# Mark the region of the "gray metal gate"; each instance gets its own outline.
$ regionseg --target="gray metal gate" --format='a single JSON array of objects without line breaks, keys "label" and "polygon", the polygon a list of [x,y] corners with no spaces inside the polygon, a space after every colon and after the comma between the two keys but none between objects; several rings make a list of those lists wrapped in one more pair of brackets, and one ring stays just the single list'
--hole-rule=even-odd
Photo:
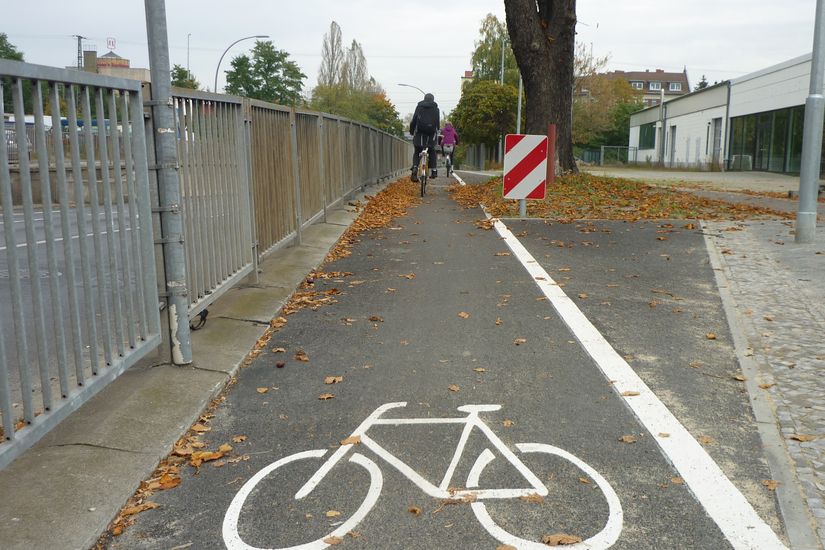
[{"label": "gray metal gate", "polygon": [[18,148],[11,159],[6,146],[0,148],[0,310],[0,415],[1,419],[0,468],[7,464],[70,413],[160,343],[160,333],[142,97],[139,82],[9,61],[0,60],[0,93],[5,111],[13,113],[14,125],[5,135],[14,137]]}]

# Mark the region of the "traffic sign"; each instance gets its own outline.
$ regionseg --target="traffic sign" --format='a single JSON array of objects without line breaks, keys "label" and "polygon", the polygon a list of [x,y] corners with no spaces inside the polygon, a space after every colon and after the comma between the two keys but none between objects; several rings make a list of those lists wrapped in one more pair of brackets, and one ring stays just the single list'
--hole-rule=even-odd
[{"label": "traffic sign", "polygon": [[546,192],[547,164],[548,156],[548,136],[539,135],[509,134],[505,137],[504,172],[503,197],[507,199],[544,199]]}]

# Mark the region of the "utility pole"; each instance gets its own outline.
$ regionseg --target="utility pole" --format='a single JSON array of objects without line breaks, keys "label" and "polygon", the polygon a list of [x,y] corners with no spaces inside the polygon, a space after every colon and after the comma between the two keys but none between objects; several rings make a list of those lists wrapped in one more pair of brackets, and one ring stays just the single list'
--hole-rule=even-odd
[{"label": "utility pole", "polygon": [[813,244],[816,230],[818,184],[820,173],[821,150],[823,135],[823,120],[825,116],[825,52],[823,52],[823,32],[825,32],[825,0],[817,0],[809,93],[806,102],[804,121],[802,153],[800,175],[799,198],[795,231],[795,243]]},{"label": "utility pole", "polygon": [[[501,36],[501,63],[500,80],[500,84],[503,85],[504,83],[504,72],[505,50],[505,38],[503,34]],[[503,162],[504,146],[504,139],[503,134],[500,138],[499,149],[498,161],[500,164]]]},{"label": "utility pole", "polygon": [[83,70],[83,59],[82,44],[82,40],[89,38],[79,35],[73,35],[73,37],[77,39],[77,70]]},{"label": "utility pole", "polygon": [[175,365],[192,364],[191,336],[188,315],[189,305],[186,271],[183,222],[181,208],[181,197],[178,167],[174,104],[171,97],[171,86],[168,39],[165,4],[165,0],[145,0],[145,8],[150,60],[152,127],[154,131],[155,157],[161,225],[161,235],[163,243],[163,258],[166,277],[167,307],[172,360]]},{"label": "utility pole", "polygon": [[190,63],[190,41],[191,33],[187,33],[187,63],[186,67],[187,71],[187,78],[191,80]]}]

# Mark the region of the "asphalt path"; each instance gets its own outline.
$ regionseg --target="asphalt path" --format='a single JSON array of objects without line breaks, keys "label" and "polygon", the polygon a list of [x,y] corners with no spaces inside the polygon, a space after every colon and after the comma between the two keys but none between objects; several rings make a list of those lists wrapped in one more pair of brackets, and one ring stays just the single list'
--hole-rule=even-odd
[{"label": "asphalt path", "polygon": [[[315,281],[317,290],[340,289],[336,304],[292,314],[258,359],[241,371],[202,439],[212,451],[225,442],[234,448],[223,460],[183,470],[181,486],[152,496],[161,507],[140,514],[135,525],[109,543],[110,548],[288,548],[315,541],[318,549],[342,539],[342,548],[497,548],[504,542],[521,548],[548,535],[567,534],[590,540],[590,548],[780,548],[784,536],[773,493],[761,482],[770,478],[737,364],[701,233],[678,223],[553,223],[503,220],[510,233],[480,227],[481,209],[463,209],[446,197],[443,178],[434,181],[424,202],[389,227],[364,234],[349,256],[323,268],[352,275]],[[567,301],[585,315],[586,323],[569,318]],[[340,443],[355,432],[361,443]],[[639,393],[625,389],[637,376]],[[591,329],[610,345],[601,347]],[[658,430],[661,425],[674,426],[670,434]],[[612,351],[620,361],[603,361]]]}]

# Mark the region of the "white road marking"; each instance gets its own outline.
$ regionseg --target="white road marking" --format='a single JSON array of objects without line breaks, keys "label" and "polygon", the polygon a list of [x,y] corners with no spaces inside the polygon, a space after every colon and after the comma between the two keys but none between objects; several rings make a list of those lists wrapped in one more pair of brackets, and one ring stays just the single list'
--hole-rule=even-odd
[{"label": "white road marking", "polygon": [[463,180],[463,179],[458,176],[454,170],[452,173],[452,176],[458,181],[460,185],[465,186],[466,184]]},{"label": "white road marking", "polygon": [[502,172],[482,172],[478,171],[460,170],[463,172],[467,174],[480,175],[484,176],[493,177],[500,176]]},{"label": "white road marking", "polygon": [[[608,505],[608,519],[604,527],[600,532],[578,544],[569,545],[569,548],[576,550],[603,550],[611,547],[620,537],[623,525],[623,511],[619,498],[607,480],[597,471],[574,455],[562,449],[550,445],[531,443],[522,443],[515,446],[523,453],[544,453],[558,456],[572,463],[595,482],[602,492]],[[491,535],[504,544],[508,544],[522,550],[539,550],[546,549],[547,545],[518,537],[509,533],[497,525],[487,511],[484,502],[472,502],[471,507],[478,520]],[[480,476],[484,468],[494,459],[494,454],[486,448],[471,469],[466,486],[471,489],[478,486]]]},{"label": "white road marking", "polygon": [[[20,243],[16,245],[16,248],[24,248],[28,246],[28,243]],[[42,245],[46,244],[47,240],[39,240],[34,243],[37,245]],[[60,242],[64,240],[63,236],[54,239],[54,242]],[[86,238],[94,237],[94,233],[90,233],[86,234]],[[100,234],[102,236],[108,234],[108,231],[101,231]],[[7,247],[3,246],[4,247],[0,247],[0,252],[7,250]],[[77,239],[80,237],[77,235],[73,235],[70,239]],[[118,233],[121,231],[118,229],[114,229],[112,233]],[[125,229],[127,231],[131,231],[130,226]]]},{"label": "white road marking", "polygon": [[[709,455],[608,342],[506,226],[499,219],[493,219],[496,230],[551,303],[561,318],[612,385],[615,391],[650,433],[691,491],[735,549],[787,549],[772,530],[759,516],[750,504]],[[628,391],[639,392],[637,396],[625,397],[620,394]],[[660,437],[660,433],[668,433],[670,437]]]}]

